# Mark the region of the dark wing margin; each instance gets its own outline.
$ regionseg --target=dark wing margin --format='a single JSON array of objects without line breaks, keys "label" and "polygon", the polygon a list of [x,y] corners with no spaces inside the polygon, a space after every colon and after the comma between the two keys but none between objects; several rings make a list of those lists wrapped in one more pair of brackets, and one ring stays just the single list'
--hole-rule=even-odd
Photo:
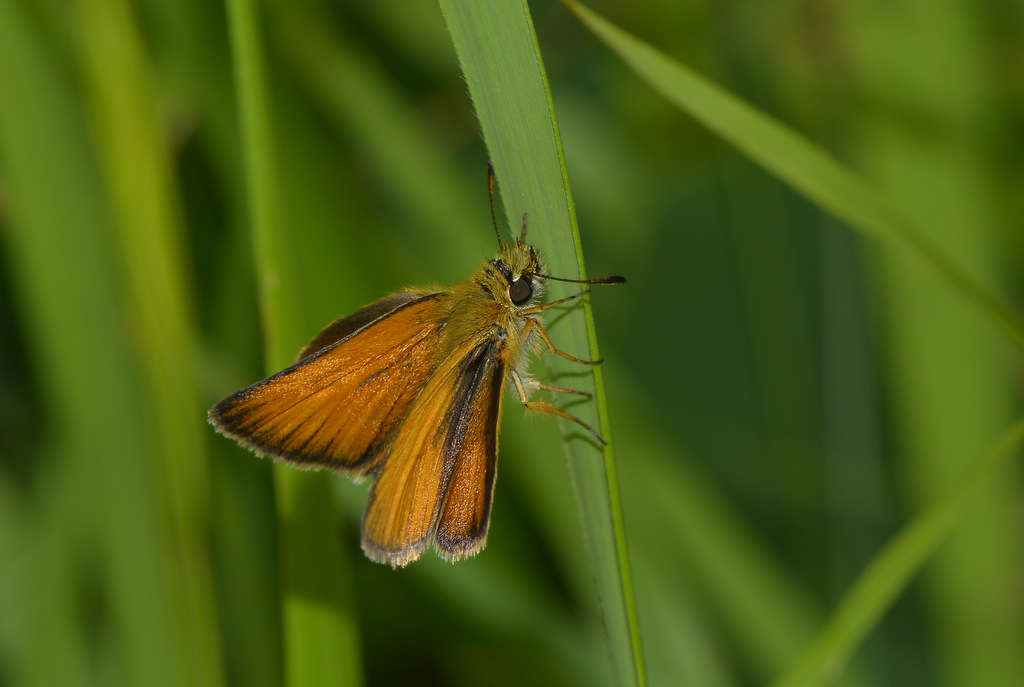
[{"label": "dark wing margin", "polygon": [[505,363],[497,353],[498,347],[496,341],[480,347],[464,362],[459,390],[446,418],[449,431],[445,438],[446,463],[451,465],[442,507],[436,524],[434,546],[440,557],[453,562],[476,554],[486,545],[497,465],[497,446],[505,372]]}]

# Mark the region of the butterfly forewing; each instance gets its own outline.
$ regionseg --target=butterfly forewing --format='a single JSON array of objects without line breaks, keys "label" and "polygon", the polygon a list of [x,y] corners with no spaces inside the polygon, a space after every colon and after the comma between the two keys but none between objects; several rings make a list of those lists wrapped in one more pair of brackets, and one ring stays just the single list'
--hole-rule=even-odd
[{"label": "butterfly forewing", "polygon": [[319,332],[299,353],[296,360],[300,361],[339,341],[344,339],[369,324],[395,311],[401,306],[414,300],[419,299],[429,294],[410,291],[404,291],[381,299],[360,309],[354,313],[336,320]]},{"label": "butterfly forewing", "polygon": [[313,341],[329,339],[328,332],[345,336],[287,369],[223,400],[210,412],[211,421],[223,432],[253,449],[307,467],[330,467],[362,477],[376,465],[387,437],[398,427],[417,395],[433,374],[438,362],[432,352],[439,332],[436,311],[441,294],[401,298],[402,294],[382,300],[398,305],[377,318],[356,328],[346,325],[346,319],[362,317],[377,303],[329,326]]}]

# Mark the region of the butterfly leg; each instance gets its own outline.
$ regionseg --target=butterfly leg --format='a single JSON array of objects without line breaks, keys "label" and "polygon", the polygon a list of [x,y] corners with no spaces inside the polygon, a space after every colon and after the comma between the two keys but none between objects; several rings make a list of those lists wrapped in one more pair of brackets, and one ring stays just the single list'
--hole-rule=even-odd
[{"label": "butterfly leg", "polygon": [[564,387],[549,385],[537,382],[533,382],[532,386],[540,390],[558,393],[564,393],[576,395],[586,398],[592,398],[592,394],[588,392]]},{"label": "butterfly leg", "polygon": [[571,301],[590,293],[591,289],[588,288],[566,297],[550,302],[532,306],[521,311],[525,315],[536,314],[548,309]]},{"label": "butterfly leg", "polygon": [[565,352],[560,350],[556,347],[543,327],[538,320],[530,318],[527,322],[522,331],[522,335],[524,340],[535,330],[538,335],[542,338],[549,352],[560,356],[576,363],[588,365],[599,365],[603,360],[590,361],[577,358]]},{"label": "butterfly leg", "polygon": [[[541,401],[533,401],[529,400],[525,383],[519,373],[513,370],[511,375],[517,391],[524,406],[529,410],[553,414],[576,423],[594,436],[602,445],[608,444],[596,431],[587,424],[578,418],[555,407],[549,403]],[[539,385],[538,383],[537,388],[545,388],[546,385]],[[572,393],[572,390],[564,390]]]}]

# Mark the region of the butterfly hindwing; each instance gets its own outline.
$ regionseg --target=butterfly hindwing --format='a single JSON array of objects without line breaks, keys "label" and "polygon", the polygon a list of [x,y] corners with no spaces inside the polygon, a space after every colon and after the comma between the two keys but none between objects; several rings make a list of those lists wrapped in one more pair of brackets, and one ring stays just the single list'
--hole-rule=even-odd
[{"label": "butterfly hindwing", "polygon": [[445,494],[445,499],[435,531],[435,548],[440,556],[452,562],[474,555],[480,551],[486,542],[497,467],[497,446],[505,368],[505,361],[489,352],[489,359],[474,361],[476,368],[472,376],[478,380],[475,392],[465,394],[469,412],[457,457]]},{"label": "butterfly hindwing", "polygon": [[479,551],[486,536],[496,465],[497,432],[504,373],[503,365],[495,353],[496,342],[489,340],[465,346],[437,369],[394,436],[372,490],[363,519],[363,549],[371,559],[398,567],[418,558],[437,533],[437,547],[442,556],[453,561]]},{"label": "butterfly hindwing", "polygon": [[330,325],[310,343],[331,342],[290,367],[221,401],[210,411],[210,419],[218,430],[261,454],[272,455],[301,467],[329,467],[361,478],[376,465],[387,437],[399,426],[418,394],[434,373],[437,363],[433,353],[439,332],[437,310],[441,294],[395,294]]}]

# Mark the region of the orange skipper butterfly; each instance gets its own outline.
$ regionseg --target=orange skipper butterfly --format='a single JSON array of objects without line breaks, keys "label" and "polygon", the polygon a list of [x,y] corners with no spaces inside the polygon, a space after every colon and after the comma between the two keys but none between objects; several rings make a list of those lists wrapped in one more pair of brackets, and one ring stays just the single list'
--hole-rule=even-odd
[{"label": "orange skipper butterfly", "polygon": [[549,276],[536,249],[525,243],[526,217],[515,245],[503,245],[494,212],[494,171],[488,166],[488,184],[492,217],[499,245],[498,254],[467,281],[448,290],[408,289],[384,298],[330,324],[303,348],[294,365],[220,401],[207,414],[216,430],[256,452],[304,469],[333,469],[359,481],[370,477],[372,485],[362,522],[362,548],[370,559],[396,567],[415,561],[432,542],[440,557],[453,562],[477,554],[486,543],[496,472],[498,435],[503,390],[509,379],[525,408],[570,419],[604,442],[591,427],[550,403],[528,399],[535,390],[590,396],[584,392],[542,384],[527,375],[528,353],[552,353],[578,363],[594,365],[557,349],[542,325],[542,311],[586,295],[590,289],[544,304],[537,303],[547,279],[593,285],[625,283],[622,276],[580,281]]}]

